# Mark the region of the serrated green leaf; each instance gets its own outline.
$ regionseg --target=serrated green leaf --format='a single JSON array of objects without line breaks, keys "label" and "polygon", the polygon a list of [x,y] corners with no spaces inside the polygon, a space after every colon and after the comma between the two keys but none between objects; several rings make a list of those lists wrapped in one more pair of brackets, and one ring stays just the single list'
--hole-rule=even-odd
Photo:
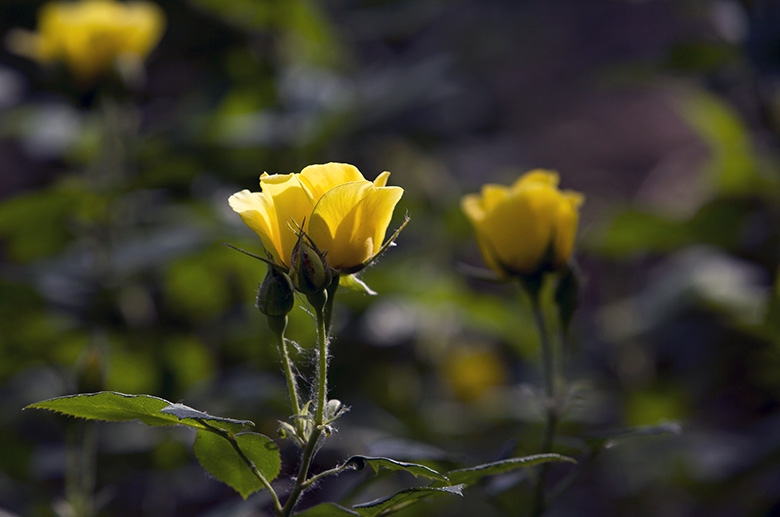
[{"label": "serrated green leaf", "polygon": [[301,517],[334,517],[355,516],[359,516],[360,514],[354,511],[333,503],[323,503],[298,513],[294,514],[294,516]]},{"label": "serrated green leaf", "polygon": [[[191,420],[195,422],[198,420],[206,420],[212,422],[212,425],[228,431],[231,433],[236,433],[249,426],[255,426],[252,421],[213,416],[205,412],[200,411],[180,403],[174,403],[160,410],[161,413],[173,415],[180,420]],[[196,426],[186,421],[180,423],[202,428],[201,424]]]},{"label": "serrated green leaf", "polygon": [[656,425],[640,426],[609,430],[590,434],[583,438],[590,447],[609,447],[613,446],[618,442],[625,439],[640,437],[655,436],[666,434],[678,435],[682,433],[682,426],[677,422],[666,422]]},{"label": "serrated green leaf", "polygon": [[373,290],[362,280],[354,274],[349,275],[341,275],[339,278],[339,286],[361,293],[372,296],[377,295],[377,292]]},{"label": "serrated green leaf", "polygon": [[149,395],[130,395],[113,392],[99,392],[97,393],[72,395],[50,399],[28,405],[23,409],[43,409],[57,412],[68,416],[93,420],[110,421],[116,422],[138,420],[150,426],[176,425],[180,421],[175,416],[159,412],[164,408],[170,405],[169,401]]},{"label": "serrated green leaf", "polygon": [[417,487],[408,489],[397,493],[391,496],[365,503],[353,506],[353,509],[357,511],[362,517],[382,517],[393,514],[406,508],[411,505],[428,498],[445,494],[453,494],[463,496],[462,491],[465,485],[459,483],[459,485],[440,487]]},{"label": "serrated green leaf", "polygon": [[[245,499],[252,493],[263,488],[263,484],[235,449],[230,439],[222,435],[204,430],[198,430],[193,449],[198,460],[209,473],[235,490]],[[269,438],[259,433],[246,433],[236,434],[233,438],[243,454],[251,461],[269,483],[276,478],[280,470],[281,462],[279,451],[275,443]]]},{"label": "serrated green leaf", "polygon": [[[23,409],[41,409],[53,411],[69,416],[94,420],[118,422],[138,420],[150,426],[185,425],[201,429],[209,429],[197,419],[213,421],[213,426],[227,431],[232,434],[248,426],[253,426],[253,422],[212,416],[180,404],[173,404],[167,400],[149,395],[131,395],[115,392],[100,392],[96,393],[72,395],[50,399],[29,405]],[[185,415],[183,408],[187,408],[190,412]],[[177,412],[183,416],[177,416]]]},{"label": "serrated green leaf", "polygon": [[553,453],[547,453],[518,458],[513,458],[463,469],[454,470],[446,473],[451,483],[458,483],[471,484],[477,482],[485,477],[499,474],[522,468],[526,468],[549,462],[563,462],[578,463],[573,458]]},{"label": "serrated green leaf", "polygon": [[410,473],[417,477],[424,477],[444,482],[450,484],[450,480],[445,476],[427,466],[411,463],[402,462],[387,458],[381,457],[375,457],[353,456],[346,463],[355,465],[358,470],[362,470],[368,464],[377,474],[380,468],[384,468],[393,471],[405,471]]}]

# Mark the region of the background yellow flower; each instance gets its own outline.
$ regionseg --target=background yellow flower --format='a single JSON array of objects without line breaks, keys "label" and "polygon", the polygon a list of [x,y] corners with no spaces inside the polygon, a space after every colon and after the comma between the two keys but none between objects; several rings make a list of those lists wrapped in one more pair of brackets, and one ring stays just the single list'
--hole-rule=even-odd
[{"label": "background yellow flower", "polygon": [[58,2],[45,4],[39,12],[38,31],[32,32],[16,29],[9,34],[8,42],[11,50],[43,63],[62,61],[81,82],[91,82],[114,66],[132,70],[140,68],[141,62],[157,44],[165,28],[165,19],[162,9],[152,2],[134,2],[124,3],[111,0],[86,0],[79,2]]},{"label": "background yellow flower", "polygon": [[485,261],[499,276],[526,275],[535,273],[545,268],[556,268],[562,266],[570,256],[574,243],[578,221],[578,209],[585,197],[573,191],[561,191],[557,188],[559,177],[554,171],[534,170],[523,175],[510,187],[492,184],[483,185],[481,194],[468,194],[462,198],[462,208],[474,227],[478,243]]}]

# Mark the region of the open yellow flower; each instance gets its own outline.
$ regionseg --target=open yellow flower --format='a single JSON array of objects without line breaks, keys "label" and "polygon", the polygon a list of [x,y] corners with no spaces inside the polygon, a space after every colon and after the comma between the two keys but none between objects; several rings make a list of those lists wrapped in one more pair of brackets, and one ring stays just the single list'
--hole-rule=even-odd
[{"label": "open yellow flower", "polygon": [[124,69],[138,69],[144,59],[156,45],[161,37],[165,26],[165,19],[162,9],[156,4],[142,1],[125,3],[112,0],[84,0],[77,2],[56,2],[44,4],[39,13],[38,32],[32,32],[16,29],[9,34],[8,43],[11,50],[46,64],[59,61],[64,62],[76,78],[86,83],[92,82],[112,67],[117,66]]},{"label": "open yellow flower", "polygon": [[501,277],[520,275],[530,275],[546,270],[558,268],[566,263],[573,249],[579,217],[578,210],[585,198],[579,193],[571,191],[560,191],[557,187],[560,178],[555,172],[537,169],[524,174],[510,187],[492,184],[483,185],[481,194],[468,194],[462,198],[461,207],[473,225],[481,252],[487,265]]},{"label": "open yellow flower", "polygon": [[380,251],[395,207],[403,193],[403,188],[386,186],[390,172],[383,172],[373,182],[366,180],[356,167],[347,164],[330,163],[308,166],[299,173],[269,175],[264,173],[260,178],[261,192],[240,191],[229,198],[229,204],[252,230],[259,235],[265,248],[278,264],[290,267],[292,251],[297,241],[297,229],[301,228],[316,246],[325,253],[328,265],[334,269],[353,272]]}]

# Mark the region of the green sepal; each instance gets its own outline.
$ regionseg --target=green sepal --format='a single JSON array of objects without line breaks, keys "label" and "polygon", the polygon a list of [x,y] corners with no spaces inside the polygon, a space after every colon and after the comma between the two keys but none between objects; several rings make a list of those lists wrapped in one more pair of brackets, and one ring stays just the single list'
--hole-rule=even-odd
[{"label": "green sepal", "polygon": [[314,243],[303,230],[299,230],[298,239],[292,251],[290,273],[290,277],[296,290],[308,296],[323,292],[330,285],[333,274],[327,262],[326,254],[320,251]]},{"label": "green sepal", "polygon": [[361,279],[354,274],[344,274],[339,277],[339,286],[346,288],[350,290],[371,296],[376,296],[378,293],[372,289]]}]

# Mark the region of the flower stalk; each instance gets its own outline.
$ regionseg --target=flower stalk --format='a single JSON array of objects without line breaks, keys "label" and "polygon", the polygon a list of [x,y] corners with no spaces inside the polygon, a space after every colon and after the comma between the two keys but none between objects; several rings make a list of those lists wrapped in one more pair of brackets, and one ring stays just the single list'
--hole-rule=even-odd
[{"label": "flower stalk", "polygon": [[[530,296],[535,323],[538,329],[542,356],[544,384],[545,385],[544,400],[545,426],[540,453],[548,453],[552,451],[552,446],[559,417],[559,408],[556,390],[556,364],[553,346],[545,321],[541,299],[541,293],[543,285],[543,275],[540,274],[524,278],[524,284]],[[532,511],[531,515],[538,516],[544,512],[546,507],[545,484],[549,465],[543,464],[536,482]]]}]

